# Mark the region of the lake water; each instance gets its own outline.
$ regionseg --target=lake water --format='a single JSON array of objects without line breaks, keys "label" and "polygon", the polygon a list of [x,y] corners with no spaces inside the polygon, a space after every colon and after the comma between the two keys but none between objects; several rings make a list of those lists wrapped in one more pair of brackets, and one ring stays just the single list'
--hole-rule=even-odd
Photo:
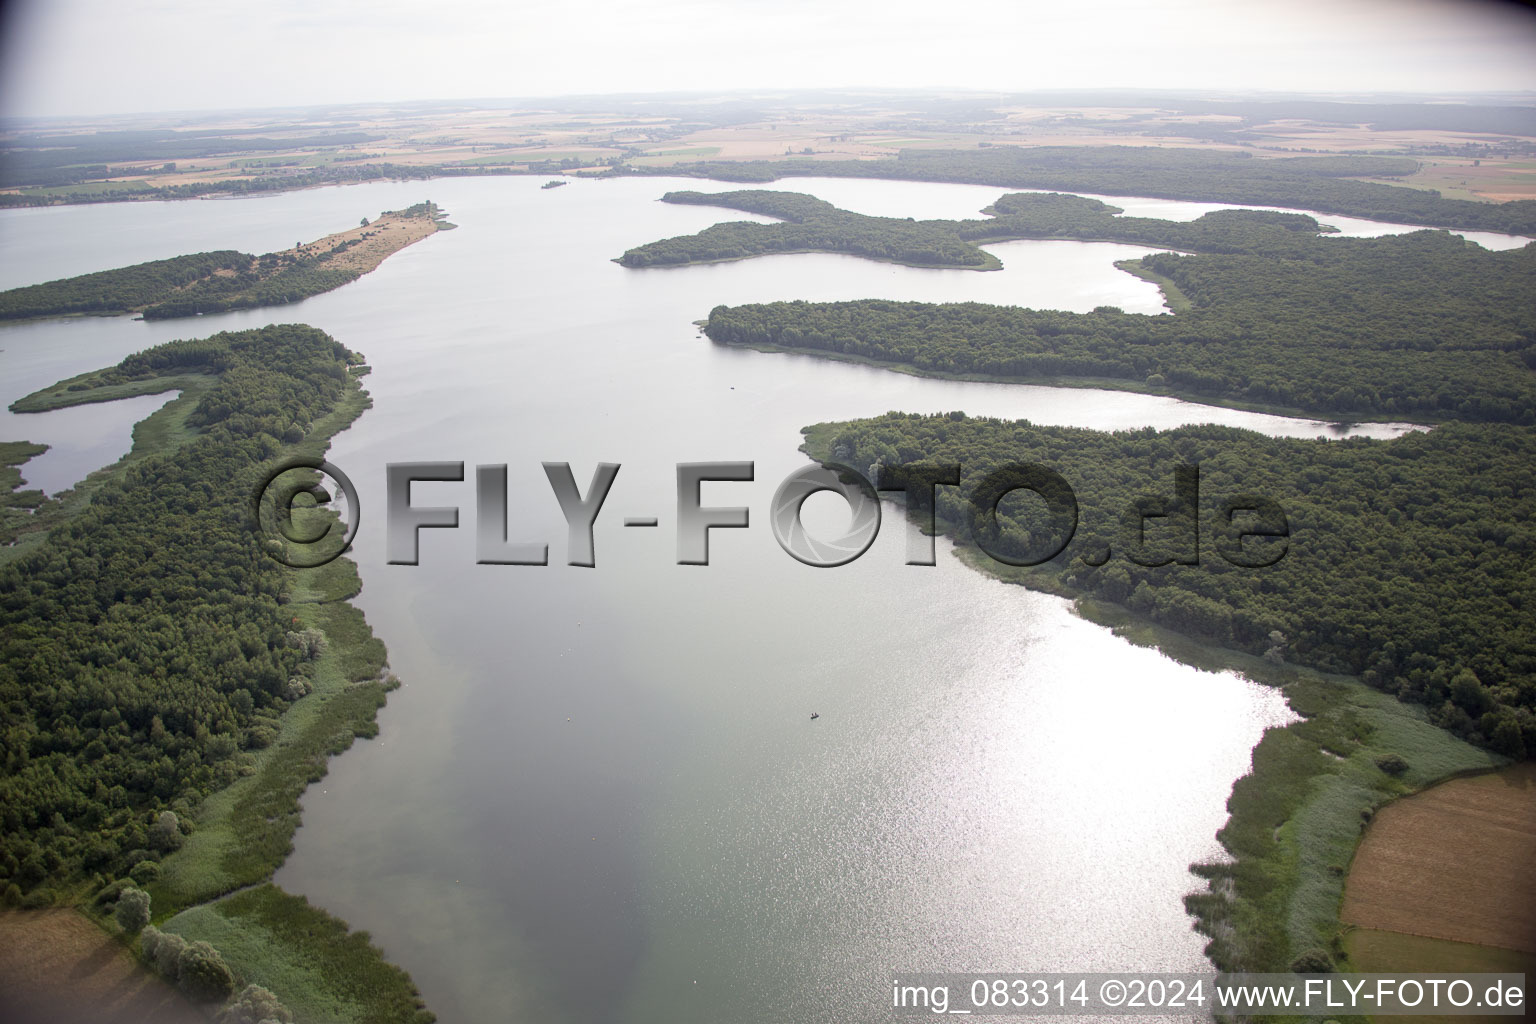
[{"label": "lake water", "polygon": [[[742,215],[654,201],[667,189],[710,184],[652,179],[581,182],[546,192],[536,177],[373,184],[243,200],[11,211],[0,216],[0,282],[15,284],[205,248],[279,248],[430,197],[462,226],[406,249],[354,284],[289,307],[162,323],[90,318],[0,329],[0,398],[15,397],[165,340],[281,321],[311,322],[370,358],[374,407],[334,443],[330,457],[356,481],[364,514],[354,551],[365,585],[359,600],[405,683],[382,713],[380,738],[355,745],[305,797],[305,823],[278,881],[361,927],[413,976],[444,1023],[537,1019],[554,1024],[884,1020],[892,970],[1187,970],[1206,966],[1180,898],[1197,886],[1187,863],[1215,855],[1225,800],[1263,730],[1291,717],[1279,695],[1235,676],[1188,669],[1074,617],[1065,601],[997,583],[958,564],[943,543],[936,568],[904,566],[905,524],[892,512],[870,552],[842,569],[812,570],[779,550],[765,519],[776,484],[807,461],[797,450],[802,425],[897,410],[1005,416],[1107,429],[1220,421],[1285,436],[1336,436],[1327,425],[1126,393],[937,381],[818,359],[715,347],[694,326],[714,305],[781,299],[966,299],[1082,311],[1107,303],[1150,314],[1163,309],[1157,289],[1112,267],[1142,246],[1026,241],[995,246],[1003,272],[920,270],[831,255],[791,255],[703,267],[628,271],[609,261],[629,247]],[[422,531],[420,566],[384,562],[384,465],[413,460],[466,461],[469,482],[416,484],[414,502],[460,506],[462,529]],[[709,567],[675,565],[675,464],[751,459],[753,482],[705,484],[704,504],[750,507],[751,528],[713,531]],[[967,216],[1006,189],[802,178],[791,185],[856,210],[911,216]],[[549,542],[549,567],[475,565],[473,464],[508,464],[511,538]],[[569,461],[583,491],[597,461],[622,464],[596,528],[596,568],[567,567],[564,521],[539,464]],[[114,454],[44,418],[4,415],[0,436],[50,442],[75,460],[51,484],[126,450],[126,424],[146,410],[102,405],[73,411],[119,439]],[[806,516],[813,529],[834,525],[840,511],[812,498]],[[658,516],[660,529],[625,529],[625,516]],[[1407,426],[1379,423],[1352,431],[1392,437]]]}]

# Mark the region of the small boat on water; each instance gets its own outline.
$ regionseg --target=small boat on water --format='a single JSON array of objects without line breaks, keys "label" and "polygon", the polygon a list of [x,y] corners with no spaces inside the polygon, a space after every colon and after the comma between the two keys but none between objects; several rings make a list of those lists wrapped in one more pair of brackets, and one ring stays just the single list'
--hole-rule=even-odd
[{"label": "small boat on water", "polygon": [[819,713],[812,712],[810,716],[810,720],[815,720],[819,718]]},{"label": "small boat on water", "polygon": [[549,180],[540,187],[543,189],[551,189],[560,187],[569,183],[563,180],[562,180]]}]

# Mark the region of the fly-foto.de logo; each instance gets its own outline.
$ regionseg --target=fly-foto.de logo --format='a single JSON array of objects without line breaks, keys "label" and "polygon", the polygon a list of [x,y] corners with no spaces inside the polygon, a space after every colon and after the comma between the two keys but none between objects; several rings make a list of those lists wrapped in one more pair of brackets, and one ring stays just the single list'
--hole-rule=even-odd
[{"label": "fly-foto.de logo", "polygon": [[[934,566],[939,487],[961,487],[962,472],[959,464],[915,463],[870,466],[875,483],[850,466],[808,465],[781,481],[767,509],[773,538],[786,553],[808,566],[831,569],[862,557],[875,540],[881,525],[880,493],[899,494],[920,530],[907,535],[906,565]],[[1175,466],[1169,493],[1140,495],[1119,513],[1120,533],[1116,542],[1097,542],[1075,556],[1090,566],[1101,566],[1117,553],[1141,566],[1199,565],[1204,531],[1209,546],[1230,565],[1258,569],[1276,564],[1289,550],[1290,526],[1282,507],[1263,495],[1240,494],[1202,503],[1198,465]],[[1013,566],[1035,566],[1061,556],[1078,532],[1079,508],[1076,492],[1059,472],[1036,463],[1018,462],[991,469],[963,493],[963,516],[971,541],[991,558]],[[355,486],[339,467],[318,458],[287,459],[272,469],[252,497],[253,525],[271,556],[291,567],[316,567],[334,560],[349,547],[359,527],[361,511]],[[752,516],[747,505],[705,506],[700,491],[704,483],[751,483],[756,477],[751,460],[676,463],[676,560],[678,565],[708,565],[711,530],[749,528]],[[459,505],[426,506],[413,503],[414,482],[465,482],[463,461],[418,461],[385,465],[386,558],[390,565],[418,565],[421,529],[459,529]],[[473,492],[476,565],[548,566],[549,538],[510,538],[507,465],[476,465]],[[543,462],[542,468],[567,524],[567,565],[596,567],[594,528],[621,469],[618,463],[599,463],[583,493],[568,462]],[[838,494],[852,513],[844,533],[833,537],[814,537],[801,519],[805,500],[821,490]],[[1017,494],[1029,498],[1027,543],[1006,537],[1004,502]],[[656,514],[624,517],[625,528],[658,528],[662,520]]]}]

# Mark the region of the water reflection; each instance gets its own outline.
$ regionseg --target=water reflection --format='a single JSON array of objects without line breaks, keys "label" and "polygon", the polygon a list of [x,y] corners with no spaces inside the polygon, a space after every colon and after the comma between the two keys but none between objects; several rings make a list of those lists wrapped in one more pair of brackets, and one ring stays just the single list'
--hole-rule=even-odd
[{"label": "water reflection", "polygon": [[0,429],[8,436],[50,445],[48,451],[29,460],[21,468],[25,489],[41,489],[50,496],[72,487],[98,468],[114,463],[131,449],[133,426],[179,395],[179,390],[165,393],[72,407],[34,414],[8,414],[0,420]]},{"label": "water reflection", "polygon": [[[889,969],[1180,969],[1203,963],[1180,898],[1195,885],[1185,865],[1213,853],[1227,794],[1264,728],[1290,719],[1278,695],[1236,677],[1185,668],[1074,617],[1064,601],[987,580],[946,554],[932,570],[904,566],[905,525],[891,518],[866,556],[838,570],[810,570],[779,551],[761,517],[775,485],[805,461],[797,449],[802,425],[888,411],[967,412],[1110,429],[1217,421],[1286,436],[1334,436],[1331,425],[1125,393],[928,380],[846,363],[712,346],[693,325],[717,303],[874,297],[1003,302],[1082,311],[1104,303],[1156,313],[1157,291],[1111,265],[1134,247],[1081,243],[1008,242],[1001,273],[920,270],[825,254],[636,273],[609,261],[634,244],[697,230],[737,214],[655,202],[664,191],[700,182],[622,179],[541,191],[539,179],[463,180],[253,199],[284,230],[431,196],[462,226],[405,250],[356,283],[289,307],[153,325],[128,320],[19,325],[0,333],[6,399],[165,340],[286,320],[314,323],[371,359],[374,407],[332,447],[368,509],[382,509],[385,464],[421,458],[509,464],[513,537],[550,541],[552,566],[522,568],[475,565],[472,484],[423,484],[416,500],[464,507],[465,529],[426,531],[419,567],[387,565],[379,517],[366,516],[354,550],[366,588],[359,599],[406,683],[382,714],[380,738],[356,745],[304,799],[305,823],[278,881],[354,923],[409,969],[442,1021],[882,1021]],[[675,565],[675,464],[713,459],[754,460],[753,483],[707,485],[706,502],[754,509],[752,528],[716,532],[708,568]],[[568,460],[581,481],[599,460],[623,465],[597,529],[597,569],[564,566],[565,525],[538,464]],[[968,186],[837,181],[839,206],[946,214],[981,197]],[[193,251],[206,239],[200,203],[157,210],[156,243]],[[63,221],[65,250],[87,249],[91,216]],[[624,530],[623,516],[657,515],[659,530]],[[1380,423],[1349,431],[1389,437],[1408,426]]]}]

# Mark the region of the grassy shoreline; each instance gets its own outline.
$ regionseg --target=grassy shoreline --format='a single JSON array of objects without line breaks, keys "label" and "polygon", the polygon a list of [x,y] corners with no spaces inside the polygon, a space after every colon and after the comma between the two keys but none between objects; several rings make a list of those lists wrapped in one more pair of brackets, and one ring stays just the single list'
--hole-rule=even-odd
[{"label": "grassy shoreline", "polygon": [[[300,699],[282,716],[276,741],[259,753],[253,772],[206,800],[187,844],[164,861],[162,878],[150,888],[160,926],[191,941],[211,941],[243,981],[271,989],[302,1020],[337,1022],[393,1021],[426,1024],[434,1019],[407,974],[387,960],[365,933],[352,932],[346,922],[271,883],[272,877],[290,853],[301,818],[303,792],[326,775],[329,758],[378,733],[376,714],[400,681],[387,671],[387,651],[351,600],[363,587],[354,562],[344,557],[314,569],[289,569],[288,599],[295,630],[319,629],[328,641],[313,678],[314,692]],[[335,435],[348,428],[372,403],[354,371],[346,397],[289,454],[322,457]]]},{"label": "grassy shoreline", "polygon": [[1135,277],[1153,284],[1159,288],[1170,311],[1175,314],[1184,313],[1193,308],[1193,303],[1178,286],[1174,281],[1145,267],[1138,258],[1118,261],[1114,265],[1119,269]]},{"label": "grassy shoreline", "polygon": [[921,269],[980,271],[995,271],[1004,269],[1002,262],[992,254],[982,250],[986,260],[980,265],[968,265],[915,262],[891,258],[850,253],[830,248],[797,248],[759,252],[730,257],[700,258],[672,263],[659,263],[641,266],[629,266],[623,263],[623,257],[616,257],[609,260],[633,271],[665,270],[704,265],[731,263],[780,255],[821,254],[841,256]]},{"label": "grassy shoreline", "polygon": [[[265,748],[246,751],[247,762],[235,782],[209,795],[192,815],[184,845],[160,860],[158,875],[142,885],[151,894],[155,924],[190,941],[212,941],[242,984],[258,984],[271,990],[304,1021],[429,1023],[433,1018],[408,975],[345,922],[270,883],[273,875],[289,854],[300,817],[302,792],[326,773],[328,759],[360,739],[377,735],[376,713],[399,682],[387,670],[387,652],[351,600],[362,588],[354,562],[342,557],[319,569],[286,569],[285,601],[295,631],[318,629],[328,640],[314,667],[313,692],[294,701],[277,720],[277,734]],[[48,531],[88,505],[95,493],[142,459],[170,453],[200,435],[186,419],[220,378],[204,374],[184,374],[98,387],[100,371],[92,371],[27,396],[12,406],[19,411],[40,411],[180,388],[181,394],[135,426],[133,447],[119,462],[95,472],[77,488],[49,499],[33,517],[38,523],[16,546],[0,550],[2,562],[41,545]],[[366,368],[354,365],[340,400],[313,423],[305,437],[283,454],[322,457],[334,436],[351,425],[372,403],[360,382]],[[99,891],[90,883],[57,893],[57,903],[74,906],[110,934],[122,936],[106,909],[122,880]]]},{"label": "grassy shoreline", "polygon": [[[216,378],[201,374],[186,374],[123,385],[108,385],[99,389],[107,397],[98,397],[95,390],[68,391],[67,386],[97,377],[98,370],[59,383],[19,399],[9,408],[16,413],[37,412],[177,390],[181,393],[133,427],[130,451],[114,464],[92,471],[84,480],[37,503],[25,521],[7,516],[1,536],[16,541],[9,546],[0,546],[0,566],[27,553],[43,543],[49,531],[85,507],[104,484],[119,477],[130,466],[146,458],[173,450],[196,434],[186,421],[203,396],[216,385]],[[18,473],[25,463],[17,463]]]}]

